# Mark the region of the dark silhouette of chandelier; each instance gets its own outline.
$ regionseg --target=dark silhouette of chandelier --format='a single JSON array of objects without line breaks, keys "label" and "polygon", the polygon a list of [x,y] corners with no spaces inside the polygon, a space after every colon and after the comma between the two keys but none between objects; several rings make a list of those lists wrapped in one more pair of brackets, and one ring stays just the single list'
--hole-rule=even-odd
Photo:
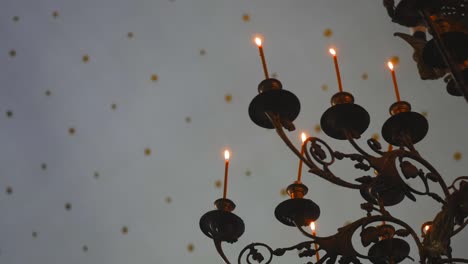
[{"label": "dark silhouette of chandelier", "polygon": [[[277,220],[283,224],[295,228],[308,240],[289,247],[274,249],[265,243],[252,243],[239,252],[237,263],[255,263],[266,264],[290,251],[297,252],[298,257],[310,264],[357,264],[365,261],[377,264],[397,264],[409,259],[423,264],[468,263],[468,259],[452,256],[451,239],[462,231],[468,223],[468,176],[458,177],[449,185],[432,165],[423,158],[414,146],[427,135],[429,124],[424,116],[411,110],[410,103],[400,100],[394,69],[390,64],[397,100],[389,109],[390,116],[384,123],[381,130],[382,137],[390,145],[386,152],[378,141],[372,138],[367,140],[368,147],[372,152],[365,150],[357,141],[370,125],[370,116],[364,108],[354,102],[353,94],[343,91],[335,49],[329,49],[334,58],[339,90],[331,99],[331,106],[321,116],[321,127],[325,134],[334,139],[348,141],[356,153],[345,153],[333,150],[323,139],[314,137],[304,138],[301,149],[297,149],[288,137],[285,130],[295,131],[294,121],[300,113],[300,100],[292,93],[283,89],[280,80],[269,78],[260,38],[256,38],[266,79],[258,85],[258,95],[250,102],[249,115],[254,124],[266,129],[275,129],[278,135],[300,161],[300,169],[303,164],[308,167],[310,173],[338,186],[358,191],[364,200],[360,205],[365,216],[340,228],[331,236],[321,237],[304,229],[320,217],[320,206],[305,197],[309,189],[302,183],[300,173],[297,181],[286,187],[289,198],[278,205],[274,213]],[[222,242],[235,243],[245,231],[243,220],[233,213],[235,206],[234,202],[226,198],[226,193],[229,152],[225,152],[226,161],[224,197],[215,201],[216,209],[204,214],[200,220],[200,227],[203,233],[214,241],[217,252],[226,263],[231,263],[222,248]],[[458,48],[449,39],[467,41],[451,31],[440,35],[440,40],[426,43],[424,49],[415,51],[415,58],[421,68],[421,57],[426,64],[426,52],[434,63],[457,62],[448,67],[451,75],[449,85],[466,97],[466,69],[462,71],[455,51],[440,53],[440,48]],[[466,8],[465,1],[401,1],[395,10],[391,1],[384,0],[394,20],[412,26],[421,17],[432,25],[435,13],[445,15],[447,5],[443,5],[445,11],[436,9],[438,2],[459,3],[458,7]],[[406,199],[416,202],[416,196],[427,196],[442,207],[440,212],[416,229],[387,211],[387,207],[396,206]],[[351,182],[343,179],[334,174],[331,169],[335,162],[346,159],[352,161],[356,170],[360,170],[364,175]],[[353,244],[353,236],[359,233],[361,246],[368,252],[359,252]],[[419,259],[411,259],[409,240],[414,241]],[[414,188],[406,182],[413,179],[419,180],[424,188],[420,190]],[[433,190],[433,185],[438,185],[441,195]],[[468,45],[465,45],[462,53],[468,51]],[[447,74],[447,69],[439,68]],[[458,80],[459,72],[463,78]],[[425,3],[431,3],[430,8]],[[456,11],[450,11],[451,16]]]},{"label": "dark silhouette of chandelier", "polygon": [[[414,51],[413,58],[417,64],[420,77],[424,80],[431,80],[443,78],[447,85],[447,92],[452,95],[457,96],[464,96],[468,101],[468,0],[400,0],[396,6],[394,0],[384,0],[384,5],[393,22],[406,27],[412,28],[413,34],[395,33],[395,35],[403,39],[413,47]],[[429,40],[426,39],[426,31],[433,37]]]}]

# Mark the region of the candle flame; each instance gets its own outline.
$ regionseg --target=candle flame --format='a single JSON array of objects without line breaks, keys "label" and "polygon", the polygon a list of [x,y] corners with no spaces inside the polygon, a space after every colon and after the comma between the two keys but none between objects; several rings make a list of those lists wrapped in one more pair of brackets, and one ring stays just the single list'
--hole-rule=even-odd
[{"label": "candle flame", "polygon": [[388,68],[393,71],[394,70],[394,66],[392,62],[390,60],[388,63]]},{"label": "candle flame", "polygon": [[229,161],[230,157],[230,153],[229,150],[225,150],[224,155],[226,161]]},{"label": "candle flame", "polygon": [[301,138],[303,144],[307,139],[307,137],[306,133],[303,132],[301,135]]},{"label": "candle flame", "polygon": [[314,231],[316,230],[315,222],[311,222],[310,225],[311,230]]},{"label": "candle flame", "polygon": [[259,47],[263,46],[262,45],[262,39],[260,37],[256,37],[255,40],[256,45]]},{"label": "candle flame", "polygon": [[331,55],[336,56],[336,54],[337,54],[335,49],[331,48],[330,47],[329,51]]},{"label": "candle flame", "polygon": [[427,225],[424,227],[424,229],[426,232],[429,231],[430,227],[431,226]]}]

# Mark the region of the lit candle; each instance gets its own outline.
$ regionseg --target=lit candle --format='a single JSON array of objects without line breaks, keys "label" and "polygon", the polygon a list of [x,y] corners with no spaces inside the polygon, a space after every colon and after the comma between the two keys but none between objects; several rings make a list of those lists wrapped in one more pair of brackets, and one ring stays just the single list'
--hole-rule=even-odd
[{"label": "lit candle", "polygon": [[[302,133],[301,136],[302,143],[301,150],[301,157],[304,156],[305,148],[305,144],[304,144],[307,138],[307,137],[305,133]],[[301,158],[299,161],[298,175],[297,182],[297,183],[301,183],[302,166],[303,162]]]},{"label": "lit candle", "polygon": [[265,79],[269,79],[269,76],[266,62],[263,50],[262,41],[263,40],[259,37],[256,37],[255,40],[255,42],[258,47],[262,64],[265,77]]},{"label": "lit candle", "polygon": [[[310,227],[312,231],[312,235],[314,236],[318,235],[316,233],[316,229],[315,222],[311,222],[310,225]],[[315,254],[317,262],[320,260],[319,252],[318,251],[318,247],[317,243],[314,243]]]},{"label": "lit candle", "polygon": [[341,79],[339,67],[337,56],[337,53],[335,49],[331,48],[330,47],[329,51],[332,56],[333,54],[334,63],[337,77],[339,89],[340,92],[343,92],[342,82]]},{"label": "lit candle", "polygon": [[388,64],[388,68],[390,69],[394,86],[395,94],[396,94],[396,98],[399,103],[400,99],[400,96],[397,81],[395,72],[393,63],[389,61]]},{"label": "lit candle", "polygon": [[227,190],[228,180],[228,170],[229,164],[230,154],[229,150],[225,150],[224,154],[225,160],[225,168],[224,181],[224,185],[223,198],[226,199]]},{"label": "lit candle", "polygon": [[425,236],[429,233],[431,226],[428,224],[426,224],[423,229],[423,238]]}]

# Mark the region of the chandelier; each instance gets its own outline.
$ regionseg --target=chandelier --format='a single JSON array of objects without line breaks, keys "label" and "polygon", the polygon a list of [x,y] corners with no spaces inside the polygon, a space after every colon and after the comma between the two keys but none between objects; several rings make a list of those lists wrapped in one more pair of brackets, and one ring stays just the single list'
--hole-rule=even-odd
[{"label": "chandelier", "polygon": [[[370,116],[363,107],[355,103],[353,95],[343,90],[336,49],[330,49],[336,72],[339,92],[331,97],[331,106],[322,114],[320,125],[325,134],[334,139],[346,141],[355,149],[355,153],[346,153],[334,150],[322,139],[302,134],[302,145],[298,149],[292,142],[285,131],[295,131],[294,121],[300,113],[300,100],[290,91],[284,90],[280,81],[269,76],[261,37],[256,37],[255,41],[258,47],[265,77],[258,87],[258,94],[250,103],[249,116],[256,125],[266,129],[273,129],[299,160],[298,179],[287,187],[289,198],[278,205],[274,212],[276,219],[283,224],[294,228],[305,237],[306,241],[284,248],[274,248],[264,243],[251,243],[241,250],[237,258],[237,263],[251,263],[267,264],[291,251],[297,252],[298,258],[310,264],[357,264],[365,261],[377,264],[397,264],[409,259],[425,264],[468,263],[468,259],[452,256],[451,239],[460,233],[468,223],[468,176],[457,177],[452,183],[447,183],[434,167],[422,157],[414,146],[426,136],[429,127],[425,116],[411,110],[411,104],[400,99],[394,65],[389,61],[388,66],[392,77],[396,100],[389,108],[389,117],[384,123],[381,130],[382,137],[389,145],[387,150],[374,138],[366,140],[367,146],[372,152],[365,150],[358,141],[370,124]],[[308,189],[302,182],[301,170],[304,164],[310,173],[338,186],[358,191],[364,200],[360,205],[364,216],[338,229],[337,233],[323,237],[316,235],[314,222],[320,217],[320,206],[306,197]],[[208,212],[201,217],[199,224],[203,233],[213,240],[216,250],[225,263],[231,264],[222,247],[222,243],[236,243],[245,231],[244,221],[233,212],[236,206],[234,202],[226,198],[230,152],[225,150],[224,196],[214,202],[216,209]],[[396,206],[406,199],[416,201],[416,196],[427,196],[442,208],[434,217],[415,227],[387,211],[387,207]],[[363,175],[350,182],[334,174],[330,167],[340,160],[350,160]],[[415,241],[418,259],[411,259],[409,239]],[[420,180],[424,190],[419,190],[409,185],[407,181],[413,179]],[[354,235],[360,235],[360,246],[367,252],[359,252],[353,240]],[[434,191],[432,185],[438,185],[441,195]],[[459,83],[452,71],[452,82]],[[313,232],[305,229],[310,226]]]},{"label": "chandelier", "polygon": [[[448,93],[454,96],[464,96],[468,102],[468,0],[402,0],[395,6],[394,0],[383,0],[384,5],[393,22],[412,29],[413,34],[395,33],[394,35],[400,37],[413,47],[414,51],[413,58],[417,64],[420,77],[424,80],[431,80],[443,78],[447,85],[446,89]],[[426,31],[432,35],[432,39],[426,41]]]}]

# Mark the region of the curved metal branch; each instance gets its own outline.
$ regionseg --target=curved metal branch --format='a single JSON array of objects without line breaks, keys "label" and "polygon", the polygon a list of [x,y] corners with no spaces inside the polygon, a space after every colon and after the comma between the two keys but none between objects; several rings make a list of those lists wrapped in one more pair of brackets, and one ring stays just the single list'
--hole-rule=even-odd
[{"label": "curved metal branch", "polygon": [[216,239],[212,240],[214,241],[215,246],[218,253],[222,258],[226,264],[231,264],[224,253],[223,249],[222,248],[222,244],[221,246],[222,241],[218,240],[214,240]]},{"label": "curved metal branch", "polygon": [[448,188],[449,189],[457,190],[456,186],[454,185],[459,181],[464,180],[468,180],[468,176],[461,176],[457,178],[456,178]]},{"label": "curved metal branch", "polygon": [[465,228],[468,224],[468,220],[465,221],[465,222],[456,229],[453,232],[451,236],[455,236],[456,235]]},{"label": "curved metal branch", "polygon": [[366,158],[371,157],[371,155],[369,154],[360,147],[356,142],[349,132],[346,134],[347,139],[354,148],[362,155]]},{"label": "curved metal branch", "polygon": [[[276,129],[276,131],[279,136],[295,155],[300,159],[310,168],[311,172],[320,177],[328,181],[340,186],[353,189],[360,189],[361,185],[350,183],[339,178],[334,175],[329,171],[325,171],[321,169],[310,160],[312,159],[306,159],[294,145],[289,139],[285,133],[279,120],[279,117],[274,115],[268,114],[269,117]],[[306,155],[308,154],[306,151]],[[310,141],[310,139],[307,140]]]}]

